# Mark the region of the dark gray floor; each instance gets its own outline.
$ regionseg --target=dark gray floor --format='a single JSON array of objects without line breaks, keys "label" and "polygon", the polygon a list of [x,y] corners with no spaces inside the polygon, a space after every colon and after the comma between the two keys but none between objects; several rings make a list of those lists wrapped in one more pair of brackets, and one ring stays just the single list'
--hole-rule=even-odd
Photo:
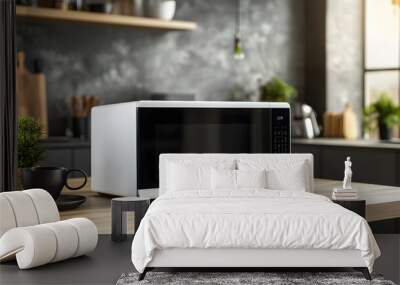
[{"label": "dark gray floor", "polygon": [[96,250],[87,256],[83,256],[68,260],[46,265],[38,268],[26,270],[19,270],[17,266],[16,262],[11,262],[0,264],[0,285],[23,284],[115,284],[122,273],[135,271],[131,261],[130,256],[132,237],[126,241],[119,243],[112,242],[110,235],[100,235],[98,244]]},{"label": "dark gray floor", "polygon": [[374,272],[381,274],[386,278],[384,279],[390,280],[397,284],[400,284],[400,234],[374,234],[376,240],[381,251],[381,256],[375,261],[374,268]]},{"label": "dark gray floor", "polygon": [[[0,285],[29,284],[115,284],[119,277],[122,273],[135,271],[130,258],[131,236],[126,241],[119,243],[112,242],[109,235],[101,235],[96,250],[87,256],[80,257],[28,270],[19,270],[15,262],[4,263],[0,265]],[[398,284],[400,281],[400,235],[396,234],[394,235],[376,235],[376,239],[382,252],[382,256],[375,262],[374,272],[384,275],[385,279],[391,280]]]}]

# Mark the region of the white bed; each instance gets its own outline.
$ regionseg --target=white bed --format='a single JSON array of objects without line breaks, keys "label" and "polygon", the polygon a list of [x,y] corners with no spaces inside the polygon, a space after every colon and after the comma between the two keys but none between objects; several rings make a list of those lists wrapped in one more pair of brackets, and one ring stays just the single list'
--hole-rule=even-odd
[{"label": "white bed", "polygon": [[[137,270],[142,273],[141,279],[149,268],[160,267],[343,267],[361,268],[366,278],[370,278],[374,260],[381,254],[367,222],[358,215],[331,202],[328,198],[312,193],[313,163],[312,154],[164,154],[160,158],[160,196],[150,206],[135,235],[132,246],[132,261]],[[239,183],[239,175],[255,173],[260,169],[267,169],[269,184],[264,189],[251,187],[239,188],[235,183],[235,189],[228,187],[216,188],[215,180],[211,190],[203,185],[186,189],[185,185],[195,180],[205,181],[209,178],[202,169],[191,178],[189,170],[194,165],[203,169],[210,166],[221,170],[222,176],[237,168],[242,174],[235,172],[235,182]],[[242,185],[252,185],[257,178],[253,177]],[[180,165],[184,167],[171,172],[174,165]],[[212,180],[218,179],[220,174],[213,174]]]}]

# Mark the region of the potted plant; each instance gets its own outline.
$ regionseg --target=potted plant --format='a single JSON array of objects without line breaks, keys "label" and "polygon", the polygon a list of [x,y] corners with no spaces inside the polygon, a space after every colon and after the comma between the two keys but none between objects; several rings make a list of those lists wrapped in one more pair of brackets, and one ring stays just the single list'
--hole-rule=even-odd
[{"label": "potted plant", "polygon": [[39,145],[39,141],[42,135],[42,129],[40,123],[31,117],[20,117],[18,121],[17,141],[18,159],[17,182],[17,187],[22,190],[23,169],[26,170],[36,165],[42,160],[44,149]]},{"label": "potted plant", "polygon": [[400,106],[394,102],[388,94],[382,91],[379,96],[378,100],[365,108],[363,112],[364,114],[364,126],[367,131],[373,130],[378,124],[379,131],[379,135],[381,140],[387,140],[391,138],[391,134],[392,128],[400,123]]},{"label": "potted plant", "polygon": [[277,77],[273,77],[271,80],[264,84],[260,85],[259,89],[260,93],[260,101],[270,101],[287,102],[291,102],[297,97],[297,92],[295,88]]}]

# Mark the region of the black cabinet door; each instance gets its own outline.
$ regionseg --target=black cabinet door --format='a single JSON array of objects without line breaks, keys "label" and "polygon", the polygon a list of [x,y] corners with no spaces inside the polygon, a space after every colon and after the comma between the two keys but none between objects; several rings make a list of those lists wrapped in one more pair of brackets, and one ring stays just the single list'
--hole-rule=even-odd
[{"label": "black cabinet door", "polygon": [[317,178],[342,180],[344,176],[344,162],[347,156],[351,157],[353,164],[353,181],[358,182],[396,186],[400,186],[400,151],[394,149],[374,148],[347,146],[319,145],[298,144],[294,143],[292,146],[292,153],[312,153],[314,156],[314,176]]},{"label": "black cabinet door", "polygon": [[73,168],[72,151],[71,149],[46,149],[44,153],[44,158],[40,164],[40,166],[49,166],[58,167]]},{"label": "black cabinet door", "polygon": [[[91,173],[91,163],[90,148],[84,147],[86,148],[45,148],[44,157],[39,166],[43,166],[64,167],[69,169],[74,168],[78,168],[84,170],[89,177]],[[70,177],[79,177],[81,176],[78,172],[72,172]]]},{"label": "black cabinet door", "polygon": [[85,171],[89,177],[91,174],[91,163],[90,148],[76,148],[78,149],[73,149],[73,162],[74,168],[79,168]]},{"label": "black cabinet door", "polygon": [[353,181],[360,182],[396,186],[399,173],[398,173],[396,152],[395,151],[382,149],[338,147],[325,147],[321,149],[321,177],[328,179],[342,180],[344,176],[344,162],[347,156],[350,156],[353,163],[352,167],[353,173]]}]

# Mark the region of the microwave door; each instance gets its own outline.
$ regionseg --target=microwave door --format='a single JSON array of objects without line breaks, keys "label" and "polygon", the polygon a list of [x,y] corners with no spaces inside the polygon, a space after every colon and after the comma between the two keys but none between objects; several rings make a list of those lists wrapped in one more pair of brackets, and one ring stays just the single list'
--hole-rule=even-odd
[{"label": "microwave door", "polygon": [[249,124],[251,129],[250,134],[250,140],[251,144],[249,152],[252,153],[268,153],[272,151],[271,146],[272,139],[271,136],[271,130],[269,122],[270,118],[270,111],[266,109],[254,112],[250,115],[250,120]]},{"label": "microwave door", "polygon": [[158,159],[160,154],[165,153],[256,153],[289,152],[285,144],[291,139],[284,134],[289,114],[288,109],[279,109],[261,108],[143,108],[138,110],[137,160],[138,178],[138,189],[158,188]]}]

